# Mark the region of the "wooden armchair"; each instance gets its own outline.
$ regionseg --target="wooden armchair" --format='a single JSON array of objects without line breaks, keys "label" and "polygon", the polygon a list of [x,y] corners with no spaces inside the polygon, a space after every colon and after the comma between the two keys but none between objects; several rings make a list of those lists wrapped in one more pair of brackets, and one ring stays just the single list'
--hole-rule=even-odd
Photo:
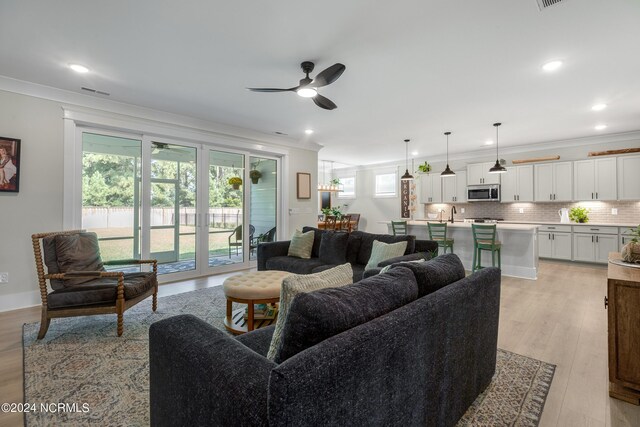
[{"label": "wooden armchair", "polygon": [[[135,259],[101,262],[96,233],[88,233],[83,230],[69,231],[33,234],[32,241],[42,303],[42,315],[38,339],[44,338],[52,318],[58,318],[116,313],[117,317],[117,335],[121,336],[123,332],[123,316],[125,311],[149,296],[153,296],[152,311],[157,311],[157,260],[139,260]],[[133,264],[152,264],[153,272],[128,273],[113,271],[106,271],[103,265],[130,265]],[[48,279],[53,291],[49,292],[47,286]]]}]

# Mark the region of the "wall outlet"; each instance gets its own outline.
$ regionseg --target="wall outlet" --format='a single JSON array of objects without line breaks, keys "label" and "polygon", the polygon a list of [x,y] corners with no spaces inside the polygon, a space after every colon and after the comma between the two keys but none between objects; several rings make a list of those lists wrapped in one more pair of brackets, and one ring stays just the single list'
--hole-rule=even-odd
[{"label": "wall outlet", "polygon": [[461,208],[461,214],[464,214],[465,212],[465,208]]},{"label": "wall outlet", "polygon": [[3,272],[1,273],[0,274],[0,284],[5,284],[9,283],[9,273],[7,272]]},{"label": "wall outlet", "polygon": [[616,208],[612,208],[611,210],[611,214],[614,215],[618,215],[618,209]]},{"label": "wall outlet", "polygon": [[519,208],[519,213],[522,214],[524,213],[524,209],[523,208]]}]

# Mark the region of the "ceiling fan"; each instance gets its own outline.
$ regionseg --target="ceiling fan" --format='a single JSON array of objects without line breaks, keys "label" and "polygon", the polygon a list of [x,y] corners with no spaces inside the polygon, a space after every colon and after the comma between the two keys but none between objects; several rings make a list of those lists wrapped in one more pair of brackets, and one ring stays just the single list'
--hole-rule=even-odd
[{"label": "ceiling fan", "polygon": [[337,80],[342,74],[346,68],[342,63],[337,63],[320,72],[313,80],[308,75],[314,70],[314,63],[309,61],[301,62],[301,67],[306,77],[300,80],[298,86],[286,89],[276,88],[246,88],[254,92],[285,92],[290,91],[295,92],[302,97],[311,98],[316,105],[324,109],[331,110],[338,108],[336,104],[327,98],[317,93],[317,88],[329,85]]}]

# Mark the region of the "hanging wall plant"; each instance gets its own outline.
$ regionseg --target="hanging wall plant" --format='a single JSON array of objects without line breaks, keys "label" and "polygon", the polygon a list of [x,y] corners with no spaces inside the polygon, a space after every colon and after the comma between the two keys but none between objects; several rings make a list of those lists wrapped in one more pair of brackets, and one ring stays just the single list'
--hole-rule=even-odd
[{"label": "hanging wall plant", "polygon": [[421,173],[429,173],[432,169],[431,165],[426,161],[425,160],[424,164],[420,164],[418,167],[418,172]]},{"label": "hanging wall plant", "polygon": [[243,180],[239,177],[235,176],[230,178],[229,178],[228,182],[232,187],[234,190],[238,190],[242,184]]},{"label": "hanging wall plant", "polygon": [[254,169],[250,171],[249,175],[251,180],[253,184],[258,184],[259,180],[262,176],[261,172],[255,169]]}]

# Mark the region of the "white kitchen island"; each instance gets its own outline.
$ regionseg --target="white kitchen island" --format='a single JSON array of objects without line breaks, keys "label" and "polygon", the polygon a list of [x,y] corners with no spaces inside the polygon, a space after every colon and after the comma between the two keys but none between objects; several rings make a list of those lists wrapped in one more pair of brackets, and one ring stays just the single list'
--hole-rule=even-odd
[{"label": "white kitchen island", "polygon": [[[532,224],[511,224],[497,223],[497,239],[502,243],[501,256],[502,275],[537,280],[538,262],[538,252],[537,231],[538,225]],[[454,239],[454,253],[459,256],[466,270],[471,270],[474,244],[471,223],[455,222],[448,223],[447,237]],[[408,221],[408,234],[415,235],[417,239],[429,240],[428,222],[436,223],[439,221],[419,220]],[[482,251],[482,266],[491,266],[491,254],[487,251]],[[388,225],[390,234],[392,234],[390,221]]]}]

